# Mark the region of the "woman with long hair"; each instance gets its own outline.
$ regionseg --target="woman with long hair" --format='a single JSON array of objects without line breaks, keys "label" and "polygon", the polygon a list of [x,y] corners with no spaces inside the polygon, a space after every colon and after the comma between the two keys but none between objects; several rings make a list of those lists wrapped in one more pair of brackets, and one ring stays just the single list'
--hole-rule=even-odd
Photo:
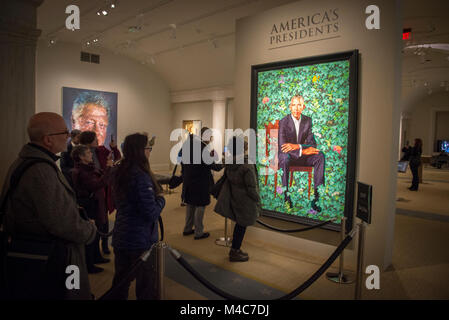
[{"label": "woman with long hair", "polygon": [[418,138],[415,141],[414,146],[411,148],[410,153],[410,158],[409,162],[411,171],[413,176],[411,188],[410,186],[409,190],[414,191],[418,191],[419,181],[419,176],[418,169],[421,163],[422,145],[422,140]]},{"label": "woman with long hair", "polygon": [[[123,280],[130,268],[144,252],[150,249],[158,240],[158,219],[165,204],[165,200],[162,195],[162,188],[157,182],[150,168],[149,159],[152,148],[149,143],[147,135],[136,133],[126,137],[123,146],[123,160],[116,166],[113,178],[113,198],[117,209],[116,218],[112,239],[112,244],[115,256],[115,273],[112,286],[122,283],[116,289],[112,295],[114,299],[127,300],[130,283],[134,279]],[[136,296],[138,300],[155,299],[156,295],[154,273],[151,266],[151,259],[148,259],[136,272]]]}]

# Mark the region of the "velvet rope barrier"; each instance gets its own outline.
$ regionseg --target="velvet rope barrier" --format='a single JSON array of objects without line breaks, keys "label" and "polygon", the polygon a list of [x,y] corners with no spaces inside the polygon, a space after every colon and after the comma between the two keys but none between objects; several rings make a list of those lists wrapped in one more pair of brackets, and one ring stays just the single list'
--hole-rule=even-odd
[{"label": "velvet rope barrier", "polygon": [[[135,263],[131,266],[130,270],[124,278],[118,283],[114,285],[102,296],[97,300],[107,300],[110,296],[113,291],[127,281],[129,281],[129,279],[133,279],[135,273],[142,263],[146,261],[149,257],[153,249],[159,242],[157,242],[152,245],[150,249],[144,252]],[[158,219],[159,225],[161,232],[161,236],[160,243],[164,238],[164,228],[162,219],[159,215]]]},{"label": "velvet rope barrier", "polygon": [[[287,300],[292,299],[301,293],[305,290],[323,274],[332,264],[351,241],[358,229],[356,226],[346,237],[335,250],[332,254],[326,261],[311,277],[298,287],[289,293],[273,300]],[[190,265],[181,255],[178,251],[168,246],[171,254],[179,264],[185,268],[188,272],[210,290],[216,294],[228,300],[246,300],[246,299],[232,295],[216,287],[190,266]]]},{"label": "velvet rope barrier", "polygon": [[110,299],[111,294],[119,287],[123,285],[125,282],[129,281],[134,278],[136,272],[143,262],[144,263],[148,259],[153,249],[158,243],[159,242],[157,242],[152,245],[150,249],[146,251],[134,262],[126,276],[122,278],[119,282],[114,285],[104,294],[98,299],[96,300],[106,300]]},{"label": "velvet rope barrier", "polygon": [[265,223],[259,220],[256,220],[256,222],[260,224],[269,229],[276,231],[283,232],[287,233],[300,232],[306,231],[321,227],[332,222],[336,220],[336,218],[334,218],[332,219],[312,226],[296,229],[288,229],[290,230],[282,229],[278,228]]}]

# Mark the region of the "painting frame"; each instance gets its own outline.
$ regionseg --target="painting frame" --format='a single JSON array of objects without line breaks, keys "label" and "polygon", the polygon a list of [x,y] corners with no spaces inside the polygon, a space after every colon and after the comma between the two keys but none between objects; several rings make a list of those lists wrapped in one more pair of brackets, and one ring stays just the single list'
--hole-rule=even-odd
[{"label": "painting frame", "polygon": [[[261,97],[259,94],[259,78],[263,72],[268,72],[293,68],[301,68],[343,61],[349,62],[348,71],[348,79],[349,85],[347,101],[348,105],[347,118],[347,123],[346,168],[344,188],[344,208],[340,216],[346,216],[346,229],[348,233],[352,229],[353,221],[354,198],[357,150],[357,123],[358,103],[359,53],[356,48],[355,50],[289,60],[273,62],[251,66],[251,105],[250,124],[251,128],[257,131],[259,130],[258,120],[259,102]],[[262,215],[266,216],[308,225],[312,225],[322,222],[309,217],[294,215],[277,210],[273,210],[262,207]],[[336,231],[340,231],[341,227],[340,223],[331,222],[322,228]],[[257,166],[261,163],[258,155],[257,162]],[[257,137],[257,144],[260,144],[260,137]],[[259,180],[259,186],[261,186],[261,180]]]}]

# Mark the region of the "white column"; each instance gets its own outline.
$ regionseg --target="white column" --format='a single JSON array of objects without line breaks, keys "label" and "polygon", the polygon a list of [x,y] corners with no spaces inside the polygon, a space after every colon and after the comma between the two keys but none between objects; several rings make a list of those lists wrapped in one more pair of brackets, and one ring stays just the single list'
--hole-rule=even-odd
[{"label": "white column", "polygon": [[219,141],[219,137],[214,137],[213,145],[215,150],[220,153],[223,151],[224,141],[224,131],[226,123],[226,99],[213,99],[213,116],[212,114],[213,121],[213,129],[218,130],[221,134],[221,141]]},{"label": "white column", "polygon": [[0,188],[10,165],[17,157],[19,150],[28,140],[26,129],[28,120],[35,112],[35,71],[36,43],[41,31],[36,29],[36,14],[37,8],[43,0],[8,0],[2,1],[0,13],[0,126],[0,142],[2,153],[0,164]]}]

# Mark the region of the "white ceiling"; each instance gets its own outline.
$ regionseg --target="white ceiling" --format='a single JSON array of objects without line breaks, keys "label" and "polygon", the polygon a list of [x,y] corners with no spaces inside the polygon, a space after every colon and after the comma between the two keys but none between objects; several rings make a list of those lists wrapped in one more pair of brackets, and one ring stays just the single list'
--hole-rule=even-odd
[{"label": "white ceiling", "polygon": [[[166,81],[172,91],[204,88],[232,84],[234,72],[235,21],[240,18],[297,0],[119,0],[116,9],[110,10],[108,16],[97,16],[97,11],[111,2],[106,0],[45,0],[38,10],[38,26],[42,31],[42,39],[76,43],[82,47],[88,40],[99,39],[98,44],[89,47],[88,51],[94,52],[96,45],[141,62],[161,75]],[[449,51],[431,49],[423,50],[417,54],[416,50],[403,49],[402,92],[402,109],[406,110],[412,106],[414,102],[426,97],[431,86],[433,95],[446,89],[440,85],[443,80],[449,84]],[[442,43],[449,44],[449,1],[445,0],[403,0],[404,27],[412,27],[412,40],[404,41],[404,46],[415,44]],[[65,29],[65,7],[71,4],[79,5],[81,13],[81,29],[74,32]],[[130,27],[134,27],[137,32],[129,32]]]}]

